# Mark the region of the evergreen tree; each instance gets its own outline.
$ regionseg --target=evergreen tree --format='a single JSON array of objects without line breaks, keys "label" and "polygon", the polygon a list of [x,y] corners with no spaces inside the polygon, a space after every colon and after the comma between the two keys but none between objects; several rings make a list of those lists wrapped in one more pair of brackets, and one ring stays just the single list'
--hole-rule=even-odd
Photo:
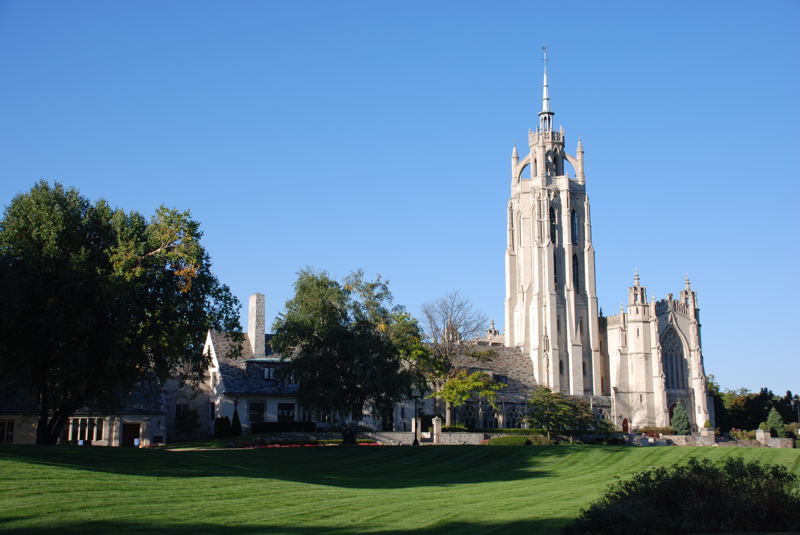
[{"label": "evergreen tree", "polygon": [[231,433],[230,431],[231,436],[241,436],[242,432],[242,429],[239,416],[238,411],[236,407],[234,407],[234,412],[231,427]]},{"label": "evergreen tree", "polygon": [[787,437],[787,433],[785,424],[778,411],[773,407],[769,412],[766,422],[766,426],[773,436],[781,438]]},{"label": "evergreen tree", "polygon": [[676,433],[682,435],[686,435],[692,432],[688,415],[682,405],[679,403],[674,407],[673,416],[671,424]]}]

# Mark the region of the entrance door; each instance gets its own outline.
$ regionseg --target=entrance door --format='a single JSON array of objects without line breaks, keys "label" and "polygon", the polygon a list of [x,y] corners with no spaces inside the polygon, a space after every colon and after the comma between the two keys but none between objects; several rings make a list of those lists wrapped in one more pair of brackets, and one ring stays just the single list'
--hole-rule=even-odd
[{"label": "entrance door", "polygon": [[122,439],[121,446],[134,447],[137,441],[140,437],[140,423],[133,423],[129,424],[125,423],[127,424],[123,424],[122,433]]},{"label": "entrance door", "polygon": [[629,431],[629,424],[627,419],[623,419],[622,426],[622,431],[627,434]]}]

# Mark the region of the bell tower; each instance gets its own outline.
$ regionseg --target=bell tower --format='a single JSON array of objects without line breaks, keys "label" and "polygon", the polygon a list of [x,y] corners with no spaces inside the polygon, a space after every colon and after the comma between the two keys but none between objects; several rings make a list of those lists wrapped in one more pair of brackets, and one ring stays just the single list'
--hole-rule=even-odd
[{"label": "bell tower", "polygon": [[511,160],[511,194],[507,208],[507,248],[505,256],[506,286],[505,313],[505,345],[522,348],[531,357],[536,383],[570,395],[602,394],[607,384],[599,344],[598,306],[595,288],[595,255],[592,243],[589,200],[586,194],[582,143],[579,138],[574,156],[566,152],[564,129],[553,130],[554,113],[550,109],[547,51],[544,47],[544,72],[542,102],[538,128],[528,133],[528,155],[521,159],[514,145]]}]

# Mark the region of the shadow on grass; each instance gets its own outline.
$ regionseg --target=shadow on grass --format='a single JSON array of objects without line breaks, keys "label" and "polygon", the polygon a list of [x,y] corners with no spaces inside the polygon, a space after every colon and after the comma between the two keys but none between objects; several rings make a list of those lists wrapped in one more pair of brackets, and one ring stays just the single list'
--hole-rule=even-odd
[{"label": "shadow on grass", "polygon": [[[538,459],[560,453],[552,448],[527,447],[465,447],[461,446],[421,447],[295,448],[240,450],[206,450],[177,452],[98,447],[32,446],[0,446],[0,460],[88,471],[140,476],[189,478],[194,477],[232,477],[272,479],[351,488],[401,488],[509,481],[552,476],[548,471],[537,469]],[[571,449],[563,448],[559,455],[569,455]]]},{"label": "shadow on grass", "polygon": [[[249,535],[274,534],[297,535],[309,534],[322,535],[346,535],[365,534],[398,535],[432,535],[456,533],[460,535],[494,533],[506,535],[523,534],[553,534],[560,533],[562,527],[571,519],[545,519],[503,523],[453,522],[441,523],[434,526],[405,530],[384,530],[365,525],[353,525],[342,527],[301,526],[295,527],[278,526],[266,524],[238,526],[234,525],[221,525],[206,523],[174,524],[164,524],[144,522],[98,521],[66,523],[55,526],[31,527],[8,527],[9,531],[18,535],[49,534],[69,535],[78,534],[87,534],[166,533],[178,535],[202,534]],[[4,531],[4,525],[0,522],[0,533]]]}]

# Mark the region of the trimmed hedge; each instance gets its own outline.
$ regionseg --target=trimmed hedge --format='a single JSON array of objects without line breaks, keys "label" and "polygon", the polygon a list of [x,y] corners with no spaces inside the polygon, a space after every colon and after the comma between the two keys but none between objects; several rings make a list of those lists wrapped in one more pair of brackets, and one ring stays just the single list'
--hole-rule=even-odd
[{"label": "trimmed hedge", "polygon": [[442,432],[469,432],[469,429],[464,425],[458,424],[454,424],[456,425],[444,426],[442,428]]},{"label": "trimmed hedge", "polygon": [[475,429],[471,431],[476,432],[480,432],[492,434],[519,435],[547,434],[547,431],[543,429],[533,429],[511,428],[496,428],[492,429]]},{"label": "trimmed hedge", "polygon": [[489,440],[488,445],[493,446],[519,446],[542,445],[551,445],[552,441],[545,436],[538,434],[531,434],[527,435],[512,435],[497,437]]}]

